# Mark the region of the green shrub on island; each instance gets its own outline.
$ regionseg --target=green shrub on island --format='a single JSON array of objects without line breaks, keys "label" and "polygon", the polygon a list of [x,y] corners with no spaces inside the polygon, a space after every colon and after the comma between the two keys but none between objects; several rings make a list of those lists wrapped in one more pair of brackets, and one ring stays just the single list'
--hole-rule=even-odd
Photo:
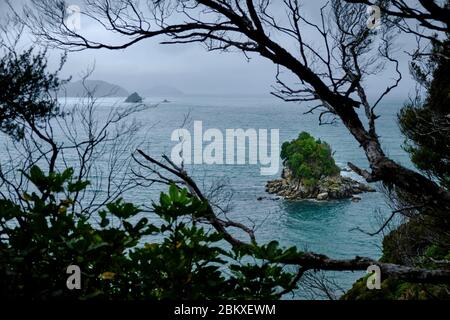
[{"label": "green shrub on island", "polygon": [[337,175],[340,171],[333,158],[331,148],[329,144],[313,137],[308,132],[301,132],[297,138],[289,142],[284,142],[281,149],[281,157],[284,162],[284,164],[292,173],[295,178],[299,179],[304,185],[309,186],[315,185],[322,177]]}]

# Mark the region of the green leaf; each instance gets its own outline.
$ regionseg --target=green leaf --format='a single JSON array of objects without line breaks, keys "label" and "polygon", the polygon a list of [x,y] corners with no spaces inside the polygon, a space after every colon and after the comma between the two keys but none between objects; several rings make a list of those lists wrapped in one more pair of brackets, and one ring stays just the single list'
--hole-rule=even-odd
[{"label": "green leaf", "polygon": [[171,184],[169,188],[169,194],[172,201],[176,201],[178,198],[178,188],[173,184]]},{"label": "green leaf", "polygon": [[103,218],[100,223],[100,227],[104,228],[108,226],[110,222],[111,221],[107,218]]},{"label": "green leaf", "polygon": [[8,200],[0,199],[0,219],[3,219],[4,221],[8,221],[16,217],[20,216],[24,215],[23,214],[19,206],[15,204],[10,200]]},{"label": "green leaf", "polygon": [[68,191],[72,193],[77,192],[79,192],[85,189],[91,183],[88,181],[81,181],[79,180],[74,183],[69,183],[68,186]]},{"label": "green leaf", "polygon": [[30,169],[30,173],[29,177],[32,183],[33,182],[36,186],[40,187],[42,184],[46,182],[46,177],[42,170],[37,166],[35,165]]},{"label": "green leaf", "polygon": [[72,178],[74,171],[74,169],[69,167],[70,168],[66,168],[61,175],[62,180],[65,181],[70,180],[68,179]]},{"label": "green leaf", "polygon": [[141,210],[132,204],[123,202],[123,199],[118,199],[117,201],[112,203],[108,203],[106,206],[110,213],[115,216],[122,219],[127,219],[138,214]]},{"label": "green leaf", "polygon": [[267,253],[269,257],[271,257],[275,255],[279,245],[278,241],[271,241],[267,246]]}]

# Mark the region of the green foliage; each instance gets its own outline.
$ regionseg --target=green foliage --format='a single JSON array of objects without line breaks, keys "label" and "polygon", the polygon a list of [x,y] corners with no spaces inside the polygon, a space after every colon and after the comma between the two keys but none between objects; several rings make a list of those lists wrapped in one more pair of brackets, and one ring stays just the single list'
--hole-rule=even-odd
[{"label": "green foliage", "polygon": [[[443,188],[450,189],[450,118],[449,114],[450,96],[450,62],[448,58],[450,51],[450,43],[448,39],[442,43],[434,42],[432,52],[425,61],[421,61],[419,55],[411,64],[411,71],[417,82],[427,89],[427,94],[424,100],[414,101],[404,106],[398,116],[400,129],[405,136],[405,150],[410,153],[411,159],[416,167],[435,179]],[[383,238],[383,254],[381,261],[398,264],[411,265],[421,268],[432,269],[442,268],[442,264],[434,262],[450,259],[450,244],[448,236],[448,224],[440,217],[440,213],[446,214],[441,208],[430,205],[420,210],[420,214],[408,220]],[[413,300],[434,299],[450,299],[448,284],[419,284],[396,281],[388,278],[382,281],[382,290],[367,290],[364,278],[357,281],[349,291],[344,295],[342,299],[409,299]],[[400,203],[413,203],[417,200],[411,195],[398,190],[396,196],[400,199]]]},{"label": "green foliage", "polygon": [[56,99],[50,95],[57,92],[62,82],[57,76],[57,73],[48,73],[47,68],[46,51],[34,54],[32,48],[21,53],[17,53],[10,51],[0,59],[0,130],[14,138],[19,140],[24,137],[25,123],[33,126],[37,126],[41,120],[53,117],[59,114]]},{"label": "green foliage", "polygon": [[[83,190],[88,182],[72,182],[73,170],[45,175],[41,169],[35,166],[25,175],[35,186],[36,192],[22,195],[27,204],[22,207],[7,199],[0,200],[0,291],[2,297],[42,299],[68,298],[79,299],[234,299],[277,299],[281,291],[293,289],[292,282],[293,274],[285,271],[278,262],[280,258],[298,254],[294,247],[283,251],[275,241],[263,246],[257,245],[228,249],[222,235],[210,229],[204,229],[193,222],[192,218],[205,216],[208,212],[208,204],[188,194],[187,190],[172,185],[167,193],[161,193],[159,203],[154,203],[155,223],[151,223],[142,211],[132,204],[119,200],[109,204],[94,217],[87,218],[72,211],[72,199],[62,194]],[[77,264],[82,271],[80,291],[66,289],[67,266]]]},{"label": "green foliage", "polygon": [[326,142],[322,142],[320,139],[316,140],[308,132],[301,132],[297,139],[283,143],[281,150],[281,157],[286,165],[292,172],[294,176],[302,181],[306,185],[315,185],[319,179],[323,177],[335,175],[340,172],[339,168],[336,164],[332,156],[332,152],[330,147]]},{"label": "green foliage", "polygon": [[[450,188],[450,119],[449,111],[450,99],[450,62],[448,58],[450,51],[450,41],[448,40],[441,44],[435,43],[432,54],[424,67],[421,67],[418,63],[413,62],[411,68],[416,78],[421,83],[427,88],[427,95],[425,99],[422,103],[411,103],[403,107],[398,117],[400,127],[406,138],[405,150],[410,153],[412,162],[421,170],[438,179],[442,186],[446,188]],[[432,80],[426,78],[428,74],[432,74]]]},{"label": "green foliage", "polygon": [[[427,227],[430,223],[430,217],[427,217],[423,220],[419,221],[413,219],[403,224],[385,236],[383,240],[383,257],[379,260],[388,263],[393,263],[403,265],[409,265],[414,258],[416,267],[430,269],[442,268],[442,265],[432,262],[438,260],[448,260],[450,257],[450,245],[448,241],[442,241],[442,244],[431,244],[430,239],[436,240],[437,234]],[[348,290],[342,298],[344,300],[393,300],[403,299],[413,300],[442,299],[449,300],[449,284],[426,284],[410,283],[389,278],[384,278],[382,274],[381,290],[369,290],[366,285],[367,275],[355,282],[350,290]]]},{"label": "green foliage", "polygon": [[341,298],[341,300],[422,300],[428,300],[432,299],[445,300],[449,300],[450,296],[448,293],[448,285],[438,285],[411,283],[395,280],[389,278],[385,279],[381,282],[381,290],[369,290],[366,284],[368,276],[365,276],[354,283],[351,289],[346,292]]}]

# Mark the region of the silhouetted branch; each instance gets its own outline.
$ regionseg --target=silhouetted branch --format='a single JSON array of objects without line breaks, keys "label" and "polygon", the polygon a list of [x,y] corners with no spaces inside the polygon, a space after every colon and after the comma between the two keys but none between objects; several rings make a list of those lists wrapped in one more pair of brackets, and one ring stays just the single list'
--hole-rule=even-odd
[{"label": "silhouetted branch", "polygon": [[[277,84],[281,88],[273,94],[287,101],[318,101],[326,106],[326,110],[320,114],[320,123],[333,123],[335,118],[340,120],[364,150],[371,169],[370,181],[381,181],[423,195],[424,202],[435,201],[441,206],[450,208],[450,193],[426,177],[397,163],[386,156],[376,133],[374,109],[385,96],[397,86],[401,78],[397,61],[391,54],[391,43],[393,38],[389,35],[389,25],[379,31],[367,28],[365,14],[366,6],[333,0],[329,7],[320,8],[321,19],[319,23],[310,22],[301,14],[300,1],[286,0],[282,4],[288,14],[280,20],[272,10],[272,2],[265,0],[258,1],[234,2],[222,0],[198,0],[184,1],[164,0],[144,3],[137,1],[120,0],[112,2],[105,0],[96,1],[86,0],[82,15],[119,35],[126,41],[120,44],[109,44],[89,39],[87,35],[72,31],[64,22],[65,4],[48,0],[40,1],[34,0],[34,7],[25,10],[28,24],[36,35],[54,45],[72,49],[103,48],[116,49],[125,48],[141,40],[163,35],[170,39],[163,42],[183,43],[200,42],[210,50],[228,50],[234,48],[248,54],[257,53],[297,78],[301,83],[292,86],[283,81],[277,71]],[[374,104],[369,103],[363,84],[366,78],[383,70],[385,64],[391,64],[397,76],[393,83],[384,90]],[[321,46],[314,46],[301,35],[305,26],[312,28],[322,42]],[[299,51],[286,49],[282,41],[278,42],[272,33],[284,35],[293,40]],[[368,126],[368,130],[354,108],[364,107]],[[325,19],[326,8],[330,9],[332,20]],[[186,19],[182,24],[171,22],[177,17]],[[383,41],[375,42],[375,37],[381,34]],[[323,119],[327,115],[332,115],[332,121]],[[429,10],[436,11],[436,8],[427,6]]]},{"label": "silhouetted branch", "polygon": [[[441,283],[446,281],[450,281],[450,270],[431,270],[387,263],[383,263],[369,258],[357,257],[350,259],[332,259],[324,255],[311,252],[299,252],[297,255],[285,258],[281,258],[276,262],[287,265],[296,265],[300,268],[294,281],[298,281],[305,272],[309,270],[352,271],[365,271],[370,265],[379,265],[383,275],[410,282],[431,283]],[[219,219],[208,201],[192,178],[188,176],[186,172],[172,162],[165,156],[162,158],[170,164],[167,165],[151,157],[138,148],[137,153],[149,162],[177,177],[181,180],[181,184],[187,187],[192,196],[195,196],[208,204],[208,214],[204,217],[209,224],[219,232],[230,245],[248,250],[253,250],[256,239],[252,231],[239,223]],[[230,226],[236,227],[244,231],[249,235],[252,242],[248,243],[238,239],[225,229]],[[164,178],[159,180],[166,184],[173,179]],[[160,172],[156,169],[150,169],[154,172]]]}]

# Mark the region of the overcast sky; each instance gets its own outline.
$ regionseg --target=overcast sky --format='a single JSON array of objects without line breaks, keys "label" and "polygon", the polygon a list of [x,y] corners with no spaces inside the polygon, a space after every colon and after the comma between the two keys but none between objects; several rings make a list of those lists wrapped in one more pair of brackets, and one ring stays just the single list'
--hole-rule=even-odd
[{"label": "overcast sky", "polygon": [[[129,91],[143,91],[147,88],[156,85],[170,85],[178,88],[186,93],[219,94],[267,94],[274,83],[275,66],[263,58],[256,55],[251,55],[251,62],[247,61],[242,53],[230,53],[208,52],[199,44],[176,45],[161,45],[157,43],[162,39],[148,39],[140,42],[124,50],[88,50],[70,53],[63,71],[64,76],[71,75],[76,80],[81,73],[95,63],[95,70],[90,79],[103,80],[120,85]],[[402,54],[401,69],[405,78],[400,87],[388,98],[393,99],[403,99],[412,90],[414,83],[410,78],[407,65],[408,57]],[[104,31],[101,27],[81,18],[81,28],[90,34],[107,40],[111,33]],[[385,76],[372,79],[367,83],[370,95],[383,91],[388,80]],[[314,0],[305,0],[303,9],[309,17],[318,17],[318,2]],[[396,41],[399,48],[406,48],[412,44],[412,40],[404,37]],[[1,0],[0,11],[4,11],[6,0]],[[51,63],[56,63],[54,51]],[[21,6],[16,1],[15,6]]]}]

